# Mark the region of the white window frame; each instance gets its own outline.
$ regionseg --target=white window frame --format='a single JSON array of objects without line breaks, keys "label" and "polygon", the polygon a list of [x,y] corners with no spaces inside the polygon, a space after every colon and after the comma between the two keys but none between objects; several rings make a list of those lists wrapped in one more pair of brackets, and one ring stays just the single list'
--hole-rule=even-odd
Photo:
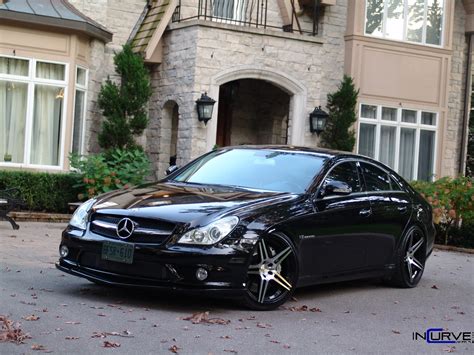
[{"label": "white window frame", "polygon": [[[72,152],[73,148],[74,130],[75,119],[76,91],[80,91],[84,92],[84,97],[82,121],[82,133],[79,152],[80,156],[84,154],[85,137],[86,121],[87,99],[88,93],[88,89],[89,71],[87,68],[80,65],[76,65],[76,68],[74,77],[75,83],[74,92],[72,122],[70,147],[69,151]],[[78,69],[85,70],[85,84],[83,85],[79,84],[77,78],[78,80]]]},{"label": "white window frame", "polygon": [[420,45],[438,48],[444,47],[445,22],[446,20],[446,2],[449,0],[444,0],[442,9],[443,9],[441,25],[440,44],[438,45],[434,44],[426,43],[427,13],[428,8],[427,3],[428,0],[424,0],[424,18],[422,28],[422,42],[411,41],[407,39],[408,18],[408,0],[404,0],[404,7],[403,12],[404,16],[403,27],[403,38],[402,40],[386,36],[387,8],[387,4],[388,0],[384,0],[384,7],[382,23],[382,35],[370,34],[366,32],[367,12],[367,0],[365,0],[364,17],[364,35],[369,37],[380,38],[393,41]]},{"label": "white window frame", "polygon": [[[357,137],[357,153],[359,153],[360,133],[360,124],[370,124],[375,126],[374,156],[373,159],[379,161],[380,153],[380,138],[381,126],[388,126],[396,128],[395,147],[395,157],[393,170],[399,172],[400,134],[402,128],[415,129],[415,141],[413,174],[414,180],[418,180],[418,170],[419,154],[420,134],[421,130],[431,131],[435,133],[434,144],[433,167],[431,173],[432,176],[436,176],[437,147],[438,141],[439,114],[438,112],[410,107],[396,107],[389,104],[383,105],[367,102],[361,102],[359,105]],[[362,105],[376,106],[376,118],[374,119],[361,117],[362,109]],[[397,110],[397,117],[396,121],[382,120],[382,108],[391,108]],[[416,111],[416,123],[402,122],[402,110],[409,110]],[[435,114],[436,125],[427,125],[421,123],[422,112]]]},{"label": "white window frame", "polygon": [[[5,162],[0,160],[0,166],[19,168],[27,167],[48,170],[63,170],[64,164],[64,143],[65,139],[68,95],[69,63],[49,60],[38,59],[25,57],[0,54],[0,57],[25,60],[29,62],[28,76],[22,76],[0,73],[0,81],[10,81],[24,83],[28,85],[27,92],[27,103],[25,127],[25,135],[23,163]],[[44,165],[31,163],[31,145],[34,109],[34,94],[36,85],[42,85],[60,87],[63,89],[63,107],[60,120],[61,125],[59,155],[59,165]],[[53,80],[40,78],[36,78],[36,68],[37,62],[64,65],[64,80]]]}]

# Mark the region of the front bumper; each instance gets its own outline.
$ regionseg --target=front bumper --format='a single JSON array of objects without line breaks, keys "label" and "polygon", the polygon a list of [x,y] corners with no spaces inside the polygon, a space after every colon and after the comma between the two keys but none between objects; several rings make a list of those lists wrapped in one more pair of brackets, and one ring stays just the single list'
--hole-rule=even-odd
[{"label": "front bumper", "polygon": [[[129,287],[152,288],[179,291],[217,294],[224,297],[239,297],[245,290],[245,282],[249,257],[249,252],[236,245],[232,246],[227,245],[221,246],[204,247],[134,243],[134,253],[132,265],[111,261],[103,260],[101,256],[103,242],[112,240],[88,231],[84,235],[79,231],[68,228],[63,233],[61,243],[69,249],[68,256],[60,258],[56,265],[59,270],[77,276],[82,277],[94,282],[110,285]],[[208,271],[207,280],[199,281],[196,277],[196,270],[200,267]],[[125,243],[120,241],[114,242]]]}]

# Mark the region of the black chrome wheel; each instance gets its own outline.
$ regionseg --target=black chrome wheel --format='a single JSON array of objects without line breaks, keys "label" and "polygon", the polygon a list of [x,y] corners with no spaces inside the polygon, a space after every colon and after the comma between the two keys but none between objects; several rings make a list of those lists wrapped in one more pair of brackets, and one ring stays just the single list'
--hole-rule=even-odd
[{"label": "black chrome wheel", "polygon": [[245,302],[248,307],[258,310],[268,310],[276,308],[285,302],[292,294],[296,286],[298,271],[298,265],[294,246],[286,236],[279,233],[275,233],[260,239],[255,248],[249,265],[247,273]]},{"label": "black chrome wheel", "polygon": [[424,270],[426,258],[426,239],[419,227],[414,226],[409,229],[406,234],[401,249],[397,270],[392,280],[397,286],[409,288],[414,287],[418,284],[422,276]]}]

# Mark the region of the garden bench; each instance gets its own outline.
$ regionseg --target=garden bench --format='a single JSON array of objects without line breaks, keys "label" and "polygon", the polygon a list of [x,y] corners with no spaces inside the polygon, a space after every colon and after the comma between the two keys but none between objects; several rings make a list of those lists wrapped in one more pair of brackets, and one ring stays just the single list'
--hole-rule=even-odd
[{"label": "garden bench", "polygon": [[0,220],[7,220],[12,226],[14,230],[19,230],[19,225],[7,214],[18,207],[24,206],[24,202],[20,196],[20,191],[16,188],[8,188],[10,189],[0,190]]}]

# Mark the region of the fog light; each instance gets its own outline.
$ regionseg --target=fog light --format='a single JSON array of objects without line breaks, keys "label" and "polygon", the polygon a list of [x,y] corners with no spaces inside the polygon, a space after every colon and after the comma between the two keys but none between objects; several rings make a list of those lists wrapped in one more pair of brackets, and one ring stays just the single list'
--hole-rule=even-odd
[{"label": "fog light", "polygon": [[208,273],[206,269],[202,268],[198,268],[196,271],[196,277],[199,281],[203,281],[208,277]]},{"label": "fog light", "polygon": [[68,255],[69,251],[68,247],[64,245],[63,244],[60,248],[59,252],[61,257],[64,258]]}]

